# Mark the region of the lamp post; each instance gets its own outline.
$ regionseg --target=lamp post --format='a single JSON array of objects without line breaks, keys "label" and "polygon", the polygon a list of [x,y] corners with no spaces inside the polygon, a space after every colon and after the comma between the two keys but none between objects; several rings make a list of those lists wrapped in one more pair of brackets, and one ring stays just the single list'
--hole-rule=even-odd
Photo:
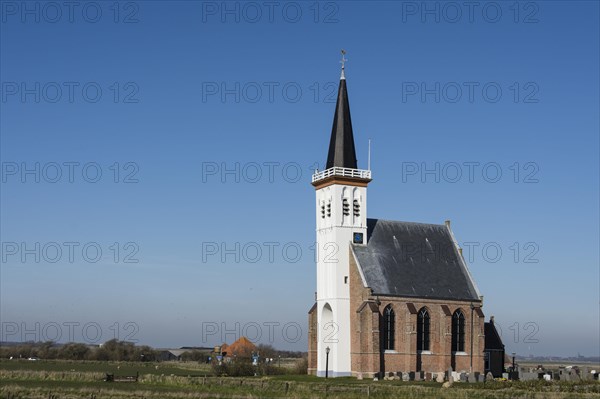
[{"label": "lamp post", "polygon": [[328,357],[329,359],[330,348],[328,347],[326,347],[326,370],[325,377],[327,380],[328,376]]},{"label": "lamp post", "polygon": [[516,353],[514,352],[512,352],[512,368],[511,379],[514,380],[518,379],[517,377],[515,363],[515,359]]}]

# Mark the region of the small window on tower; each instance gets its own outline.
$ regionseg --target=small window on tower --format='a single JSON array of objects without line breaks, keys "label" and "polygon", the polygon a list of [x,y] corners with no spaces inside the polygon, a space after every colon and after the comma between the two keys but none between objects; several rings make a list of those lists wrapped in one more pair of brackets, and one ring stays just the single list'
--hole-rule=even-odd
[{"label": "small window on tower", "polygon": [[344,198],[343,201],[343,215],[345,216],[349,216],[350,212],[350,209],[348,199]]},{"label": "small window on tower", "polygon": [[354,232],[353,235],[353,243],[356,244],[363,244],[363,240],[364,236],[363,233],[359,232]]},{"label": "small window on tower", "polygon": [[330,201],[327,205],[327,217],[331,217],[331,203]]},{"label": "small window on tower", "polygon": [[344,283],[347,284],[348,284],[348,276],[344,276]]},{"label": "small window on tower", "polygon": [[325,204],[321,205],[321,215],[324,220],[325,216],[325,205],[323,205]]}]

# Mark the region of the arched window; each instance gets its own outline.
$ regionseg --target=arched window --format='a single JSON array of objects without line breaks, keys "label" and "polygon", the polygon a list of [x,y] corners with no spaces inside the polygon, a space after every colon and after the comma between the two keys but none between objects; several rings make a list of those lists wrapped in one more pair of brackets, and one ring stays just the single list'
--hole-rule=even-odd
[{"label": "arched window", "polygon": [[424,351],[430,351],[430,317],[428,312],[426,308],[422,308],[418,313],[417,322],[417,350]]},{"label": "arched window", "polygon": [[384,350],[394,350],[395,340],[395,313],[390,304],[384,309],[383,316],[383,346]]},{"label": "arched window", "polygon": [[350,212],[350,206],[347,198],[343,198],[342,205],[343,215],[345,216],[349,216]]},{"label": "arched window", "polygon": [[460,309],[454,312],[452,319],[452,342],[451,347],[453,352],[464,352],[465,336],[465,317]]}]

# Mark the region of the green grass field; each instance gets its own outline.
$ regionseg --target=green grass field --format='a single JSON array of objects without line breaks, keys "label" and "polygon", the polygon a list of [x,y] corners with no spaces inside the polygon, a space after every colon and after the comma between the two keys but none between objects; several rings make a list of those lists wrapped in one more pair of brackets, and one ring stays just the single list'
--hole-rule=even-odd
[{"label": "green grass field", "polygon": [[[450,388],[442,388],[440,384],[433,382],[413,382],[358,380],[353,378],[324,379],[305,375],[284,375],[265,377],[224,377],[212,376],[212,369],[208,365],[189,362],[138,363],[130,362],[50,361],[2,360],[0,364],[0,397],[10,399],[24,398],[63,399],[85,398],[90,399],[159,398],[280,398],[284,397],[297,398],[396,398],[487,399],[511,399],[515,398],[544,399],[600,398],[600,384],[596,382],[562,383],[532,382],[495,382],[483,384],[456,383]],[[139,372],[139,382],[103,382],[106,372],[118,375],[134,375]]]},{"label": "green grass field", "polygon": [[49,360],[39,361],[17,360],[6,360],[0,360],[0,370],[5,371],[16,371],[20,370],[41,371],[68,372],[89,372],[104,373],[127,374],[150,374],[159,375],[164,374],[168,375],[172,374],[177,375],[205,375],[212,373],[210,365],[200,364],[193,362],[162,362],[158,363],[152,362],[145,363],[141,362],[117,362],[83,361]]}]

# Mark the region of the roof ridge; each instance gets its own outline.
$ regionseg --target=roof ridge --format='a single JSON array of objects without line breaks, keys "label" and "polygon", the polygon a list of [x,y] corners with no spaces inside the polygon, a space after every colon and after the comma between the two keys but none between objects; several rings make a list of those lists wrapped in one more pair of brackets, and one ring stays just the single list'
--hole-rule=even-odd
[{"label": "roof ridge", "polygon": [[411,224],[424,225],[436,226],[445,227],[444,223],[439,224],[437,223],[431,223],[417,222],[407,221],[393,220],[387,219],[371,218],[367,218],[367,220],[371,220],[384,222],[399,223]]}]

